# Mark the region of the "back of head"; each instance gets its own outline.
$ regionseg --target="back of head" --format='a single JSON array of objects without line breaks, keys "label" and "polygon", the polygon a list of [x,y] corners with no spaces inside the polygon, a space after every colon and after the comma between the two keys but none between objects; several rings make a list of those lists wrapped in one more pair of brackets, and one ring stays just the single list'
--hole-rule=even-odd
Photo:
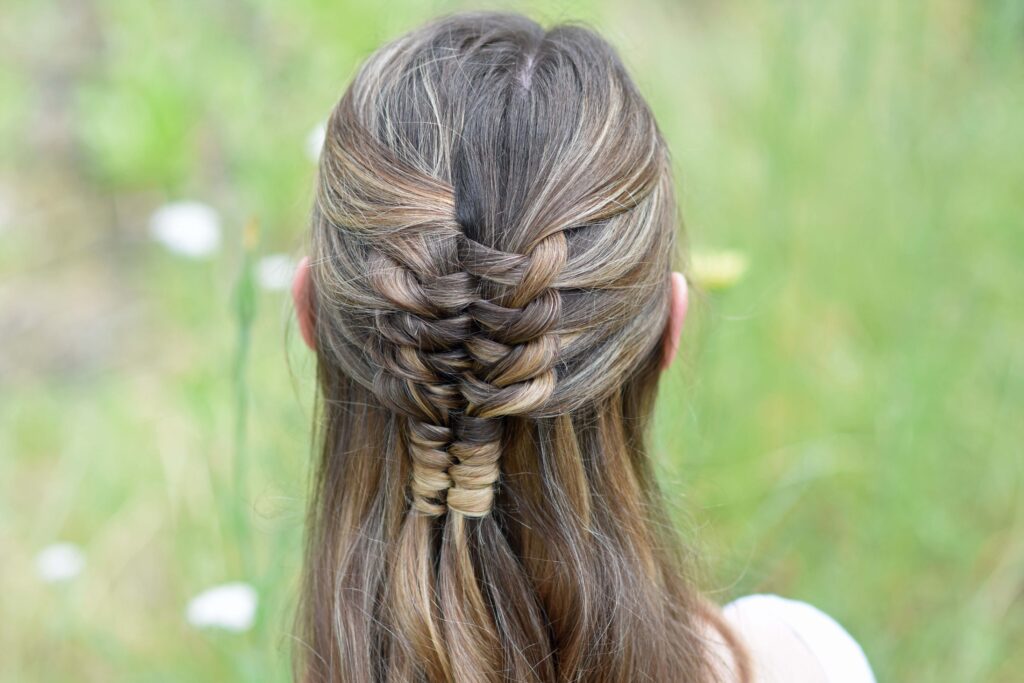
[{"label": "back of head", "polygon": [[659,375],[660,342],[666,322],[676,214],[667,152],[651,114],[612,49],[593,32],[573,25],[546,30],[519,15],[471,14],[442,19],[381,48],[364,65],[330,117],[321,160],[313,225],[313,285],[322,405],[322,454],[311,515],[301,626],[305,652],[298,652],[298,678],[310,681],[697,681],[708,677],[697,621],[698,601],[683,577],[677,542],[664,519],[642,439]]}]

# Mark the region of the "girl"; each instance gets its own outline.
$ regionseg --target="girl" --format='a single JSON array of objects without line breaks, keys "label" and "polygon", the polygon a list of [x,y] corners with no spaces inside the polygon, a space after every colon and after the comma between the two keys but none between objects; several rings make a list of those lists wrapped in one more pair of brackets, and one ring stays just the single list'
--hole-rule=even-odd
[{"label": "girl", "polygon": [[668,153],[654,119],[611,47],[588,29],[565,25],[546,31],[523,16],[471,14],[442,19],[383,47],[363,66],[330,118],[321,158],[312,225],[312,256],[300,267],[293,290],[303,337],[316,352],[323,413],[318,422],[322,450],[311,504],[296,676],[299,681],[403,682],[870,681],[870,671],[858,647],[833,620],[806,605],[768,597],[747,598],[721,611],[700,596],[686,576],[686,557],[665,513],[643,441],[660,373],[674,358],[686,311],[686,280],[672,270],[677,218]]}]

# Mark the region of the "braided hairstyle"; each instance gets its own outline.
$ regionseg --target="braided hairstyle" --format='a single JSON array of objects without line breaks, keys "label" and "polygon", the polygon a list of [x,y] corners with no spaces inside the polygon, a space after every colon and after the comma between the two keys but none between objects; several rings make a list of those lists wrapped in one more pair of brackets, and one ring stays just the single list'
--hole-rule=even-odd
[{"label": "braided hairstyle", "polygon": [[653,117],[610,46],[589,30],[571,25],[545,29],[516,14],[461,14],[434,22],[378,50],[363,66],[330,117],[321,158],[312,227],[314,309],[322,402],[322,451],[311,508],[301,628],[306,651],[297,658],[297,677],[306,681],[699,681],[710,676],[697,618],[700,603],[684,577],[678,542],[667,524],[642,442],[656,386],[676,221],[668,154]]}]

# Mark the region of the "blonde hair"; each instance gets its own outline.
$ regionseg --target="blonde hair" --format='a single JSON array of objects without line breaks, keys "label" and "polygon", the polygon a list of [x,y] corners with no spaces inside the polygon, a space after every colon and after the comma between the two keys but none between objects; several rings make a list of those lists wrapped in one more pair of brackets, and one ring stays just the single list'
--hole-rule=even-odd
[{"label": "blonde hair", "polygon": [[547,30],[516,14],[462,14],[431,23],[380,49],[364,64],[330,117],[320,167],[312,225],[313,307],[322,405],[319,423],[322,447],[310,517],[296,677],[304,681],[702,681],[712,677],[701,624],[702,602],[685,577],[683,550],[665,515],[643,441],[656,389],[677,220],[668,155],[654,119],[611,47],[591,31],[572,25]]}]

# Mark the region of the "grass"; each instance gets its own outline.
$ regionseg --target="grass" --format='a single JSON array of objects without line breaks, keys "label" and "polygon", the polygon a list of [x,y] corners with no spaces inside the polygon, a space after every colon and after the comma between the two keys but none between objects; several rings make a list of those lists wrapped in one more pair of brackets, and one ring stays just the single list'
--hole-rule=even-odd
[{"label": "grass", "polygon": [[[1024,123],[1024,14],[1015,2],[829,2],[619,3],[595,1],[515,5],[545,19],[584,18],[617,43],[650,100],[674,152],[690,243],[695,250],[738,249],[750,263],[742,280],[702,294],[685,337],[686,358],[671,371],[660,402],[654,446],[666,487],[705,565],[708,589],[717,599],[766,590],[811,601],[837,617],[861,640],[881,680],[1010,682],[1024,665],[1024,419],[1024,268]],[[300,251],[314,168],[302,151],[307,134],[336,100],[357,62],[383,40],[457,4],[254,1],[194,3],[43,3],[9,0],[1,11],[0,146],[0,455],[0,651],[0,681],[125,680],[286,680],[309,451],[312,367],[290,330],[284,295],[255,288],[251,266],[261,254]],[[163,251],[145,235],[150,210],[177,197],[216,205],[225,220],[225,247],[210,261],[190,261]],[[187,599],[210,585],[236,579],[252,582],[261,598],[256,626],[244,635],[195,631],[183,621]],[[42,584],[32,565],[37,550],[59,539],[79,543],[88,563],[82,575],[65,585]],[[260,237],[244,246],[245,226],[257,224]]]}]

